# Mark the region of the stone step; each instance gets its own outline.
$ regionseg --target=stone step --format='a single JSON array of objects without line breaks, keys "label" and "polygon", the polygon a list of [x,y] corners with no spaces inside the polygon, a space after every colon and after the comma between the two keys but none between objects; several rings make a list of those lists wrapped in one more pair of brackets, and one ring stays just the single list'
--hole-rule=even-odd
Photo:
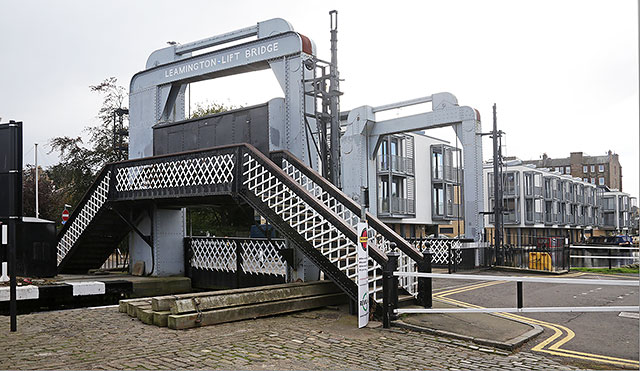
[{"label": "stone step", "polygon": [[168,316],[168,327],[172,329],[185,329],[255,318],[287,313],[332,305],[339,305],[347,302],[348,298],[344,293],[336,293],[330,294],[275,301],[221,309],[194,313],[182,314],[173,314]]},{"label": "stone step", "polygon": [[340,289],[330,281],[320,281],[322,284],[308,285],[298,285],[274,289],[260,290],[256,290],[248,292],[209,296],[203,297],[174,300],[171,304],[171,314],[182,314],[199,311],[204,311],[223,308],[240,306],[291,299],[320,295],[331,294],[340,292]]},{"label": "stone step", "polygon": [[317,285],[332,285],[331,281],[315,281],[313,282],[285,283],[281,284],[233,289],[203,292],[183,294],[161,296],[150,298],[152,305],[152,309],[157,312],[166,311],[171,311],[171,303],[177,300],[206,297],[221,295],[230,295],[250,292],[274,290],[299,286],[300,287],[305,287]]}]

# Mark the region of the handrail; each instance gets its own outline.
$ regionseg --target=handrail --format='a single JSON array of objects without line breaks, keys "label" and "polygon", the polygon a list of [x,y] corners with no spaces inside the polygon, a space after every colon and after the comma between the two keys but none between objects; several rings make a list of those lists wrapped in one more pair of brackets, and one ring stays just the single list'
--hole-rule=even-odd
[{"label": "handrail", "polygon": [[99,185],[101,180],[105,175],[107,171],[111,169],[112,163],[107,163],[99,172],[91,186],[86,190],[82,197],[80,202],[73,209],[69,218],[58,233],[56,237],[56,245],[58,244],[66,232],[70,227],[77,217],[84,206],[88,201],[93,193]]},{"label": "handrail", "polygon": [[[360,215],[361,211],[361,206],[347,196],[333,184],[329,182],[318,173],[303,163],[296,157],[288,151],[284,150],[272,151],[271,156],[277,164],[281,165],[281,159],[284,158],[295,165],[297,169],[316,183],[325,191],[342,203],[347,209],[356,215]],[[385,224],[372,215],[371,213],[367,212],[367,221],[376,231],[389,240],[396,243],[396,246],[413,260],[417,262],[422,261],[423,257],[422,253],[397,234]]]},{"label": "handrail", "polygon": [[[259,161],[261,165],[266,167],[281,181],[306,202],[314,205],[314,209],[327,219],[351,240],[357,244],[358,238],[356,232],[341,219],[339,218],[321,202],[287,175],[281,167],[271,165],[274,162],[261,152],[251,145],[245,143],[241,145],[254,156]],[[384,265],[388,260],[386,254],[382,251],[372,246],[369,250],[371,256],[379,264]],[[333,191],[338,193],[348,200],[337,188],[333,187]],[[302,167],[306,170],[308,167],[304,164]],[[356,202],[350,201],[354,204]]]}]

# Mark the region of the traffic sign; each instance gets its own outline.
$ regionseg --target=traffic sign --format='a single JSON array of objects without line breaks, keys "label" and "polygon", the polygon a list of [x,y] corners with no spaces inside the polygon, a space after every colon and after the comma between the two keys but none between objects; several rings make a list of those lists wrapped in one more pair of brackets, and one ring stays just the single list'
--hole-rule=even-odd
[{"label": "traffic sign", "polygon": [[62,224],[65,224],[69,218],[69,211],[65,208],[63,212],[62,213]]}]

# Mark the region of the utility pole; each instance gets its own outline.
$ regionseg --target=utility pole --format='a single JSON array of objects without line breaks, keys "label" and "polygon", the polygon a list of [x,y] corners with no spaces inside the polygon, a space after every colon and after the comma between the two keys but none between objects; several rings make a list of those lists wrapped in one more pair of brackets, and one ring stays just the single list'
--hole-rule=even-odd
[{"label": "utility pole", "polygon": [[499,138],[502,134],[502,132],[497,130],[497,110],[495,102],[493,108],[493,128],[492,132],[493,148],[493,162],[494,204],[494,208],[493,212],[494,216],[494,248],[496,259],[496,264],[501,265],[503,264],[502,257],[502,232],[503,210],[501,165],[502,161],[501,148],[499,144]]},{"label": "utility pole", "polygon": [[39,182],[38,161],[38,143],[34,143],[35,148],[34,153],[35,151],[35,217],[39,219],[39,191],[38,186]]},{"label": "utility pole", "polygon": [[330,16],[331,50],[330,79],[330,110],[331,114],[330,131],[330,179],[336,187],[341,188],[340,179],[340,172],[341,168],[340,159],[340,116],[339,100],[341,93],[339,87],[339,73],[337,65],[337,11],[333,10],[329,12]]}]

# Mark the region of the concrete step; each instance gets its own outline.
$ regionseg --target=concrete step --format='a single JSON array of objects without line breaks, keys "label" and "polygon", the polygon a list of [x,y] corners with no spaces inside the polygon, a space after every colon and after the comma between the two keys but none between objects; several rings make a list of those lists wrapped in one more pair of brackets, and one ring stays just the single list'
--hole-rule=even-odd
[{"label": "concrete step", "polygon": [[[302,287],[331,284],[331,281],[316,281],[312,282],[288,283],[264,286],[235,289],[202,292],[194,293],[171,295],[153,297],[151,298],[153,310],[157,312],[164,311],[171,311],[171,303],[178,300],[207,297],[218,295],[230,295],[250,292],[254,292],[258,290],[274,290],[292,287],[292,285]],[[120,302],[127,302],[127,300],[123,300]]]},{"label": "concrete step", "polygon": [[170,309],[172,314],[183,314],[192,312],[234,307],[291,299],[320,295],[331,294],[340,292],[339,288],[329,281],[319,281],[323,283],[300,286],[298,285],[274,289],[265,289],[248,292],[218,295],[188,299],[174,300]]},{"label": "concrete step", "polygon": [[346,295],[342,293],[337,293],[276,301],[214,310],[195,313],[172,315],[168,315],[168,327],[172,329],[185,329],[242,320],[262,317],[293,312],[326,306],[346,303],[348,299]]}]

